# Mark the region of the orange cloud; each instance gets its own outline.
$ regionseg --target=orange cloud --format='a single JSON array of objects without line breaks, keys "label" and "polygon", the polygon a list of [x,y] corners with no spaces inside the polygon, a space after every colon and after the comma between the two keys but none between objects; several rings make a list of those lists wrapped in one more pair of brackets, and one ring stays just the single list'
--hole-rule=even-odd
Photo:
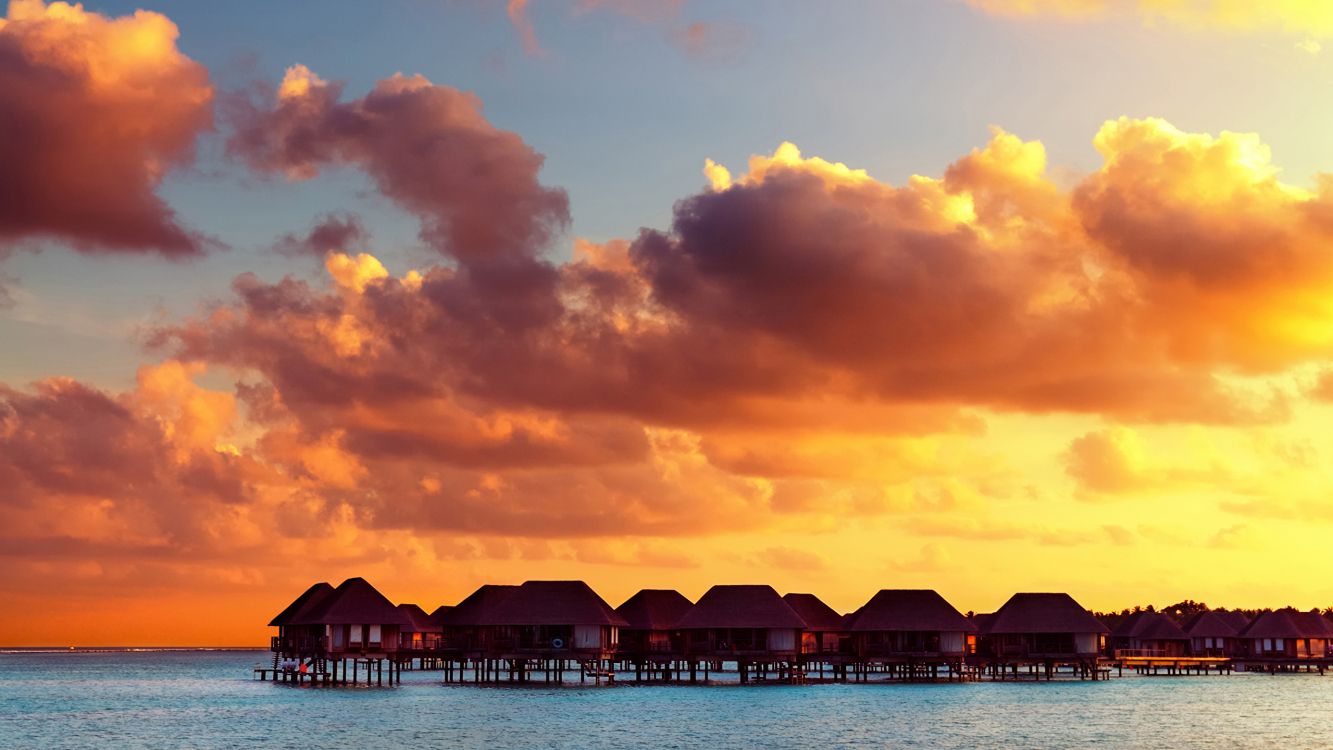
[{"label": "orange cloud", "polygon": [[[1139,421],[1259,422],[1283,419],[1288,406],[1283,392],[1248,389],[1228,379],[1230,372],[1271,373],[1328,357],[1333,345],[1328,238],[1330,194],[1284,186],[1257,136],[1193,136],[1155,119],[1108,122],[1095,139],[1106,164],[1067,191],[1048,179],[1043,146],[997,130],[989,143],[950,166],[942,178],[914,177],[898,188],[840,163],[805,157],[789,143],[737,175],[711,164],[712,189],[679,202],[671,231],[646,231],[630,243],[579,244],[576,261],[557,266],[540,257],[565,201],[535,180],[539,157],[513,135],[491,130],[465,96],[413,79],[394,78],[363,101],[338,105],[336,87],[289,72],[290,94],[233,144],[261,167],[286,170],[350,159],[421,216],[424,234],[460,266],[428,268],[395,279],[369,254],[328,256],[335,289],[325,291],[289,279],[272,286],[247,275],[237,280],[235,302],[208,317],[161,331],[157,339],[184,357],[258,372],[299,419],[355,404],[348,394],[386,394],[347,427],[352,444],[441,446],[385,415],[435,413],[438,426],[521,413],[610,436],[616,419],[699,428],[741,424],[852,429],[879,408],[879,430],[959,429],[959,408],[1092,413]],[[497,169],[481,181],[455,182],[459,167],[444,156],[487,148]],[[451,143],[421,175],[400,158],[398,142]],[[423,115],[381,120],[380,110],[433,113],[463,105],[469,125],[462,133],[455,117]],[[547,436],[516,431],[532,456],[553,446]]]},{"label": "orange cloud", "polygon": [[52,237],[85,252],[153,251],[170,256],[199,255],[215,242],[181,225],[172,210],[154,191],[168,172],[193,161],[196,136],[212,127],[212,90],[207,71],[176,48],[177,28],[166,16],[142,10],[129,17],[109,18],[60,1],[47,5],[40,0],[12,0],[7,17],[0,20],[0,119],[6,123],[0,154],[0,241]]},{"label": "orange cloud", "polygon": [[1074,440],[1070,445],[1064,456],[1066,471],[1082,485],[1093,490],[1109,492],[1126,492],[1143,487],[1149,480],[1146,474],[1146,462],[1143,446],[1133,431],[1123,427],[1119,427],[1086,434]]}]

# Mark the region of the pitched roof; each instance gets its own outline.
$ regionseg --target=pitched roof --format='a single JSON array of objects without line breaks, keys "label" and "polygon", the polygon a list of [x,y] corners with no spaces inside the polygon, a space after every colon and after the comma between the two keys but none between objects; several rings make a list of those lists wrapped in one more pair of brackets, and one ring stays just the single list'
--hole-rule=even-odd
[{"label": "pitched roof", "polygon": [[443,625],[447,627],[468,627],[492,623],[492,610],[519,586],[511,585],[484,584],[458,604],[443,614]]},{"label": "pitched roof", "polygon": [[528,581],[513,590],[491,610],[488,624],[501,625],[599,625],[624,626],[627,622],[583,581]]},{"label": "pitched roof", "polygon": [[1215,610],[1216,614],[1229,624],[1239,633],[1249,626],[1252,621],[1245,613],[1237,610]]},{"label": "pitched roof", "polygon": [[807,630],[814,632],[835,632],[844,630],[842,625],[843,617],[816,596],[808,593],[787,593],[782,598],[801,618],[805,622]]},{"label": "pitched roof", "polygon": [[677,627],[683,629],[740,628],[782,628],[803,629],[807,626],[801,616],[768,585],[715,585],[706,592],[694,606],[678,622]]},{"label": "pitched roof", "polygon": [[976,626],[959,612],[934,590],[896,590],[886,589],[878,592],[859,610],[850,629],[855,632],[880,631],[910,631],[971,632],[976,630]]},{"label": "pitched roof", "polygon": [[320,604],[326,596],[335,590],[328,582],[320,582],[311,586],[271,620],[268,626],[282,626],[290,624],[297,617],[304,614]]},{"label": "pitched roof", "polygon": [[1106,626],[1094,617],[1066,593],[1019,593],[1012,596],[994,615],[985,632],[992,633],[1108,633]]},{"label": "pitched roof", "polygon": [[319,605],[293,619],[292,624],[348,624],[411,625],[408,617],[362,577],[349,578],[321,600]]},{"label": "pitched roof", "polygon": [[1326,638],[1331,635],[1328,623],[1316,613],[1306,613],[1289,610],[1278,610],[1260,613],[1250,625],[1240,635],[1245,638]]},{"label": "pitched roof", "polygon": [[1229,618],[1216,611],[1205,611],[1197,614],[1190,619],[1183,628],[1187,635],[1197,638],[1234,638],[1239,634],[1239,630],[1233,625]]},{"label": "pitched roof", "polygon": [[438,626],[443,625],[446,617],[447,613],[454,609],[454,607],[450,605],[440,605],[430,613],[429,617],[432,623]]},{"label": "pitched roof", "polygon": [[1317,609],[1307,612],[1298,612],[1295,616],[1299,625],[1305,630],[1306,637],[1321,638],[1328,638],[1333,637],[1333,623],[1323,617]]},{"label": "pitched roof", "polygon": [[1143,640],[1187,640],[1190,636],[1164,614],[1157,612],[1140,611],[1123,618],[1112,631],[1111,635],[1118,638],[1129,638]]},{"label": "pitched roof", "polygon": [[672,630],[681,617],[694,605],[687,598],[675,590],[645,589],[636,593],[616,608],[616,612],[626,620],[628,628],[639,630]]},{"label": "pitched roof", "polygon": [[403,628],[404,632],[440,632],[441,628],[439,624],[433,621],[430,616],[419,606],[415,604],[403,603],[397,607],[407,615],[410,621],[410,625]]}]

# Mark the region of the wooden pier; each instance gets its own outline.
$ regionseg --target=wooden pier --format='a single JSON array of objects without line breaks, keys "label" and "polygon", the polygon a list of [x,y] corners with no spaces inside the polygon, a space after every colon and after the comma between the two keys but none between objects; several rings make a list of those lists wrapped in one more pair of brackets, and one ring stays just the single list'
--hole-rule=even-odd
[{"label": "wooden pier", "polygon": [[1118,675],[1123,675],[1124,670],[1128,669],[1142,676],[1162,676],[1213,675],[1231,674],[1235,667],[1233,659],[1228,657],[1204,657],[1172,656],[1148,653],[1117,652],[1114,662]]},{"label": "wooden pier", "polygon": [[406,663],[403,659],[371,658],[344,658],[340,659],[312,659],[308,663],[293,665],[256,666],[252,671],[258,680],[298,685],[321,686],[349,685],[384,686],[386,682],[390,686],[401,683],[401,675]]}]

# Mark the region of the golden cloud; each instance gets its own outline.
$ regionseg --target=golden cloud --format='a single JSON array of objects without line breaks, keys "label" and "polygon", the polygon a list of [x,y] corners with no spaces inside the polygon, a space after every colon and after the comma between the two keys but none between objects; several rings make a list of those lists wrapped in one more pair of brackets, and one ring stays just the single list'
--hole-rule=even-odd
[{"label": "golden cloud", "polygon": [[213,92],[206,69],[180,52],[176,46],[178,28],[165,16],[140,9],[131,16],[109,18],[60,1],[47,5],[41,0],[11,0],[7,18],[0,19],[0,121],[6,122],[0,157],[0,240],[53,237],[86,252],[155,252],[171,256],[197,255],[217,243],[179,224],[174,212],[154,193],[167,172],[193,161],[196,136],[211,128]]}]

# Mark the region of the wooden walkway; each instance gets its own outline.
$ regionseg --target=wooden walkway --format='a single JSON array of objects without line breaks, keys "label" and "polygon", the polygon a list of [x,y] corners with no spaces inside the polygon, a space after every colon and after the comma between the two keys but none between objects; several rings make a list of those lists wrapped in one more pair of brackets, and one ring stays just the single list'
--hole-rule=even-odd
[{"label": "wooden walkway", "polygon": [[1141,675],[1150,676],[1171,676],[1221,674],[1230,674],[1234,668],[1233,660],[1225,657],[1146,656],[1120,656],[1115,663],[1119,675],[1123,675],[1124,669],[1129,669]]}]

